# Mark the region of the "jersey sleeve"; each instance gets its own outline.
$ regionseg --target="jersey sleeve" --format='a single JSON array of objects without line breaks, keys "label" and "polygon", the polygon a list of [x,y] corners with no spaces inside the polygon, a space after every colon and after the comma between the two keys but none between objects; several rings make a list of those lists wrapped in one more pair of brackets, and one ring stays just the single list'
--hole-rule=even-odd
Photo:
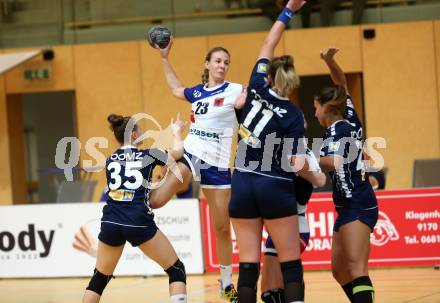
[{"label": "jersey sleeve", "polygon": [[352,97],[349,95],[347,95],[346,107],[345,112],[345,117],[349,122],[358,124],[359,126],[360,124],[360,120],[359,120],[356,112],[352,101]]},{"label": "jersey sleeve", "polygon": [[270,60],[266,58],[260,58],[256,63],[254,67],[249,81],[249,85],[248,89],[250,90],[254,89],[256,90],[261,89],[267,86],[267,80],[268,68]]},{"label": "jersey sleeve", "polygon": [[226,98],[228,104],[235,106],[235,103],[237,99],[245,89],[243,86],[243,85],[236,83],[230,83],[231,95],[233,97],[229,98]]},{"label": "jersey sleeve", "polygon": [[194,103],[199,96],[200,98],[201,93],[200,88],[201,90],[201,85],[198,85],[193,87],[187,88],[184,89],[184,93],[185,99],[191,103]]}]

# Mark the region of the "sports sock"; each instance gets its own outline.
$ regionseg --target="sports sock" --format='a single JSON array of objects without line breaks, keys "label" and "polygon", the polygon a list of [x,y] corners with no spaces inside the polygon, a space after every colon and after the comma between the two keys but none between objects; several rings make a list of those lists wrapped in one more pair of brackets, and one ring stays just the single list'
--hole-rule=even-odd
[{"label": "sports sock", "polygon": [[232,284],[232,265],[220,265],[221,281],[222,286],[223,290],[228,286]]},{"label": "sports sock", "polygon": [[369,277],[370,276],[364,276],[356,278],[352,281],[353,287],[353,302],[356,303],[374,303],[374,289],[371,281]]}]

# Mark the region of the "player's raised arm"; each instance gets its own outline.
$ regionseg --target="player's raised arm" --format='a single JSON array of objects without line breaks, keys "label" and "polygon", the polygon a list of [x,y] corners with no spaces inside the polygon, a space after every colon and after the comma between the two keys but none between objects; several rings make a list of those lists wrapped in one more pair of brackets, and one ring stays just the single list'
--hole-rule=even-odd
[{"label": "player's raised arm", "polygon": [[169,155],[175,160],[179,160],[183,155],[184,150],[183,133],[185,129],[187,126],[187,122],[180,120],[178,115],[176,121],[172,121],[171,126],[172,124],[172,129],[174,138],[173,145],[172,149],[169,150]]},{"label": "player's raised arm", "polygon": [[347,94],[349,94],[348,90],[347,81],[346,77],[343,71],[337,63],[334,58],[335,54],[340,50],[337,48],[331,47],[326,50],[327,51],[322,51],[320,54],[320,58],[326,63],[330,71],[331,77],[335,85],[337,85],[341,86],[345,88]]},{"label": "player's raised arm", "polygon": [[171,49],[173,44],[173,37],[171,37],[170,41],[166,48],[161,49],[157,44],[155,48],[159,50],[163,65],[163,67],[167,83],[174,96],[181,99],[185,100],[184,90],[185,88],[181,82],[178,78],[168,58]]},{"label": "player's raised arm", "polygon": [[281,38],[282,33],[283,33],[290,21],[293,16],[293,14],[300,10],[300,8],[307,2],[303,0],[289,0],[279,17],[272,27],[265,40],[259,54],[259,59],[262,58],[272,59],[274,55],[274,50]]}]

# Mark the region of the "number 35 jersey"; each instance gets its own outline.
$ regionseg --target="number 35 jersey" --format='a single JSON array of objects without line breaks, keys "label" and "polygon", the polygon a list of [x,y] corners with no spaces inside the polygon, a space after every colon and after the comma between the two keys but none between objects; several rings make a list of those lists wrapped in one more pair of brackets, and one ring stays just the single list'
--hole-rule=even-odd
[{"label": "number 35 jersey", "polygon": [[184,149],[191,154],[196,156],[210,165],[225,168],[230,168],[231,149],[234,131],[237,125],[236,116],[234,107],[236,99],[242,91],[242,85],[228,82],[224,83],[215,87],[209,88],[202,84],[184,90],[185,98],[192,103],[191,124],[189,133],[184,142]]},{"label": "number 35 jersey", "polygon": [[239,115],[239,143],[234,167],[242,171],[247,171],[281,179],[294,180],[295,176],[290,164],[290,156],[298,154],[305,155],[306,150],[304,139],[304,116],[300,109],[290,102],[288,98],[281,97],[269,86],[267,81],[268,59],[263,58],[257,61],[250,79],[247,99],[244,107]]},{"label": "number 35 jersey", "polygon": [[165,151],[158,149],[148,149],[144,150],[138,149],[132,146],[124,146],[117,150],[107,158],[106,165],[106,171],[107,183],[109,190],[109,197],[107,200],[107,204],[104,208],[102,222],[137,227],[147,227],[154,223],[153,221],[154,215],[149,206],[148,197],[153,170],[156,165],[165,165],[168,157]]}]

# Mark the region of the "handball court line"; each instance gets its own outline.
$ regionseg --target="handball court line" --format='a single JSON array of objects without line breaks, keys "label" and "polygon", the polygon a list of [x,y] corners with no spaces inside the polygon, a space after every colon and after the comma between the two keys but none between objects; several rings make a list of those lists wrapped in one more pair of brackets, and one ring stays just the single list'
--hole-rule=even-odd
[{"label": "handball court line", "polygon": [[[211,294],[211,293],[215,293],[215,295],[219,296],[218,293],[219,288],[218,285],[207,285],[207,286],[198,290],[192,291],[188,291],[187,294],[188,298],[188,302],[195,302],[216,303],[221,301],[220,297],[216,300],[205,299],[207,298],[205,297]],[[158,301],[150,302],[153,303],[169,303],[169,297],[167,297],[163,299]],[[223,301],[226,302],[228,301]]]},{"label": "handball court line", "polygon": [[[440,303],[440,271],[431,267],[401,268],[372,268],[370,272],[376,291],[376,303]],[[66,303],[81,302],[84,291],[89,281],[88,277],[82,278],[56,278],[34,279],[0,279],[0,303]],[[120,276],[110,282],[102,298],[101,303],[118,303],[122,302],[139,303],[169,303],[168,286],[168,277],[164,276],[142,277],[126,277]],[[347,302],[343,292],[334,280],[330,271],[325,270],[321,271],[305,271],[306,293],[306,303],[336,303]],[[219,297],[217,280],[220,275],[215,274],[188,275],[188,302],[201,303],[228,303]],[[238,276],[234,272],[233,281],[237,281]],[[258,302],[260,302],[258,293]]]},{"label": "handball court line", "polygon": [[[440,302],[440,291],[438,292],[432,293],[430,294],[415,298],[405,301],[401,302],[404,303],[421,302],[427,302],[425,301],[420,301],[420,300],[429,298],[434,296],[439,295],[438,300],[434,302],[439,302]],[[435,299],[434,297],[433,299]],[[433,302],[435,301],[431,301]]]}]

